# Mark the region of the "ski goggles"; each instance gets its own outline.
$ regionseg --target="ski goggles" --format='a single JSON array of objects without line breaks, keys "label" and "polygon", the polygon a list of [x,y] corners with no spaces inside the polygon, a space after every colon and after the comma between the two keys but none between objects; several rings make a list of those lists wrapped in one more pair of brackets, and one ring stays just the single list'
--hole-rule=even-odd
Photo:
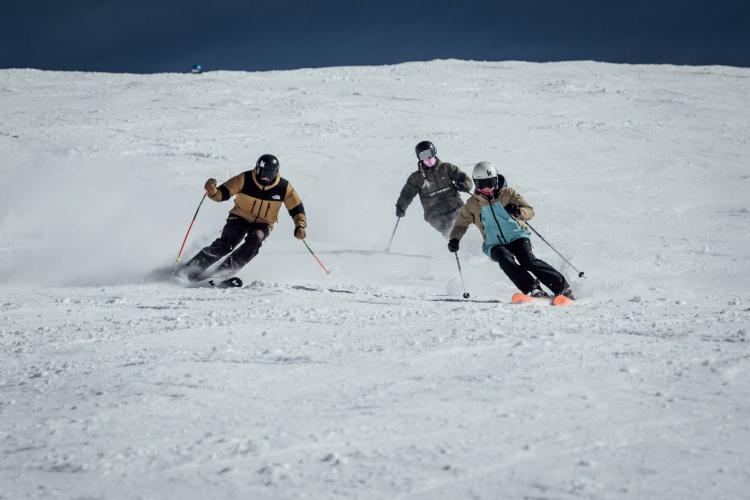
[{"label": "ski goggles", "polygon": [[278,169],[274,167],[263,168],[261,167],[255,167],[255,173],[256,177],[260,180],[267,181],[271,181],[275,179],[278,174]]},{"label": "ski goggles", "polygon": [[427,160],[436,156],[434,151],[432,149],[428,149],[418,153],[418,156],[417,154],[419,160],[423,161]]},{"label": "ski goggles", "polygon": [[490,188],[495,189],[498,185],[498,177],[492,177],[490,178],[478,179],[474,179],[475,186],[478,190]]}]

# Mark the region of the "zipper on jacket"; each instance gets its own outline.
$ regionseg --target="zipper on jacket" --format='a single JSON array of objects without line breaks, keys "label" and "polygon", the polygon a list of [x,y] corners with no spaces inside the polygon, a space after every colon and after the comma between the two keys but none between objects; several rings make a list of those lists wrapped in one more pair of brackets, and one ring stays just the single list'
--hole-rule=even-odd
[{"label": "zipper on jacket", "polygon": [[[435,184],[437,184],[441,191],[446,188],[450,186],[451,182],[450,180],[450,176],[448,176],[446,171],[446,177],[448,177],[448,182],[445,186],[441,186],[440,183],[440,178],[437,173],[437,168],[435,168]],[[443,166],[442,162],[440,165]]]},{"label": "zipper on jacket", "polygon": [[489,207],[490,205],[490,210],[497,225],[500,233],[500,236],[503,236],[501,240],[499,236],[501,243],[507,243],[505,237],[498,220],[494,211],[493,205],[490,201]]},{"label": "zipper on jacket", "polygon": [[[263,201],[261,199],[261,204],[258,209],[258,213],[257,213],[254,221],[253,221],[255,224],[260,217],[260,212],[262,209],[262,205]],[[261,190],[264,191],[265,191],[267,186],[263,186]],[[253,205],[253,209],[255,206],[255,202]]]},{"label": "zipper on jacket", "polygon": [[434,182],[436,189],[432,192],[435,193],[443,189],[443,186],[441,186],[440,181],[438,175],[436,171],[438,167],[437,165],[434,167],[432,167],[428,170],[430,170],[433,176]]}]

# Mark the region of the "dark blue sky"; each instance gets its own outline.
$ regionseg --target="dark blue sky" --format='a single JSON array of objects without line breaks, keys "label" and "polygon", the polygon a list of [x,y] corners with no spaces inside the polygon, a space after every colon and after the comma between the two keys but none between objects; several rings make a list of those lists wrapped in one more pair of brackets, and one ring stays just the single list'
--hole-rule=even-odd
[{"label": "dark blue sky", "polygon": [[514,1],[440,0],[427,1],[241,0],[58,0],[2,0],[2,28],[0,32],[0,68],[27,67],[44,69],[150,73],[188,70],[194,63],[201,63],[205,69],[256,70],[348,65],[366,65],[441,58],[544,61],[588,59],[613,62],[750,66],[750,2],[737,0],[629,0],[518,0]]}]

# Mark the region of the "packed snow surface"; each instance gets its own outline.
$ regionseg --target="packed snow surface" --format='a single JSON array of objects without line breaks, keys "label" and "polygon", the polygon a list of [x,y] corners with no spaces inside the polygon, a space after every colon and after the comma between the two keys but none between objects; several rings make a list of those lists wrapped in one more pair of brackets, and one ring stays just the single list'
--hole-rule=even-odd
[{"label": "packed snow surface", "polygon": [[[544,64],[436,61],[380,67],[313,69],[280,72],[131,75],[2,70],[0,78],[0,499],[61,498],[295,499],[299,498],[504,499],[747,499],[750,470],[750,69],[718,67],[628,66],[587,62]],[[583,279],[535,235],[535,253],[566,273],[580,299],[567,309],[542,304],[510,305],[513,285],[481,251],[478,230],[469,229],[459,252],[471,301],[464,301],[456,263],[443,238],[424,222],[416,199],[395,233],[390,253],[384,253],[395,223],[395,199],[416,162],[412,147],[424,138],[435,142],[440,157],[468,171],[479,161],[490,160],[535,208],[534,227],[587,276]],[[296,238],[286,210],[257,258],[239,273],[247,287],[236,289],[187,288],[155,277],[153,271],[172,264],[210,176],[222,181],[249,168],[262,153],[274,153],[304,202],[309,220],[307,241],[332,273],[327,276]],[[205,202],[184,251],[188,258],[218,235],[232,203]]]}]

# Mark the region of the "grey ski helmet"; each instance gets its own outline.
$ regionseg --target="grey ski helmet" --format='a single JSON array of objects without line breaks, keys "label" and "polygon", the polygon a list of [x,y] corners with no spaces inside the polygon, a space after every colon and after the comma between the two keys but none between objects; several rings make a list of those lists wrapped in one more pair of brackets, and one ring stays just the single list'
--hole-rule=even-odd
[{"label": "grey ski helmet", "polygon": [[494,165],[487,161],[483,161],[475,165],[472,174],[473,181],[476,189],[478,190],[490,187],[494,189],[494,188],[498,187],[499,183],[498,172]]}]

